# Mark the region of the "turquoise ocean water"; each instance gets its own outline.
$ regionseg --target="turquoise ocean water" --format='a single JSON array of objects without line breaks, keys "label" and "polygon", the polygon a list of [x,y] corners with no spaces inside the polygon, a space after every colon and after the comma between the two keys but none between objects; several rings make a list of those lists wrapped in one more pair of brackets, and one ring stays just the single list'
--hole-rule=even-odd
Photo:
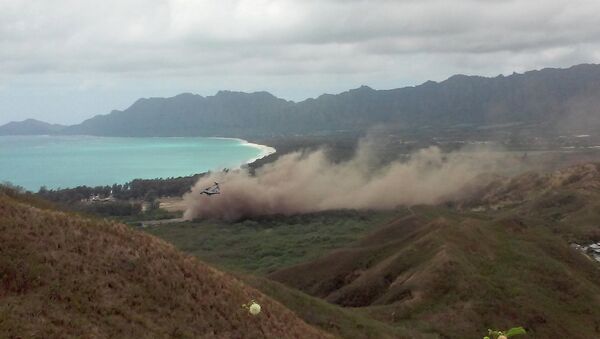
[{"label": "turquoise ocean water", "polygon": [[244,163],[265,155],[268,149],[236,139],[186,137],[182,138],[123,138],[80,136],[0,136],[0,182],[5,181],[36,191],[42,186],[50,188],[64,188],[85,185],[89,186],[121,184],[136,178],[164,178],[190,175],[207,171],[238,167]]}]

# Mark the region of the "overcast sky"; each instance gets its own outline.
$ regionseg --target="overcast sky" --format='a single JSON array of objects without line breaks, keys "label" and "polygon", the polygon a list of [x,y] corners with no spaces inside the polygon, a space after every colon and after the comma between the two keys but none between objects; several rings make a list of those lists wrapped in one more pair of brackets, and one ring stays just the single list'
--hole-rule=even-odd
[{"label": "overcast sky", "polygon": [[96,114],[105,114],[114,109],[124,109],[140,97],[171,96],[183,92],[211,95],[221,89],[248,91],[266,90],[280,97],[296,101],[326,93],[336,93],[365,84],[377,89],[387,89],[419,84],[427,80],[440,81],[456,73],[492,76],[548,67],[567,67],[577,63],[600,63],[600,1],[596,0],[326,0],[269,1],[265,0],[108,0],[96,1],[74,0],[0,0],[0,124],[15,120],[34,118],[55,123],[77,123]]}]

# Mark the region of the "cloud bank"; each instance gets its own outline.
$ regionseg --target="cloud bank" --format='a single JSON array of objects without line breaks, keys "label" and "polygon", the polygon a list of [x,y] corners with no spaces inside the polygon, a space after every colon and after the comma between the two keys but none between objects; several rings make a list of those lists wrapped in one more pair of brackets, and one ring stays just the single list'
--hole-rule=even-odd
[{"label": "cloud bank", "polygon": [[[297,152],[284,155],[277,160],[258,169],[254,176],[243,170],[215,174],[202,178],[184,198],[187,208],[184,217],[188,219],[214,219],[233,220],[264,215],[281,214],[285,215],[337,209],[392,209],[400,205],[435,204],[466,194],[464,189],[482,174],[511,172],[520,167],[519,160],[504,153],[481,148],[464,149],[460,152],[444,153],[437,147],[426,148],[417,152],[404,161],[397,160],[380,167],[371,142],[361,142],[354,157],[347,161],[335,163],[328,159],[324,150],[309,152]],[[199,193],[215,181],[221,183],[221,194],[208,197]]]},{"label": "cloud bank", "polygon": [[593,0],[452,0],[365,1],[315,0],[116,0],[94,1],[66,0],[44,1],[1,0],[0,5],[0,123],[20,118],[33,117],[54,122],[79,122],[90,115],[124,108],[139,97],[172,95],[188,92],[210,95],[221,89],[249,91],[267,90],[281,97],[297,100],[327,92],[338,92],[364,84],[381,89],[413,85],[429,80],[442,80],[456,73],[487,75],[507,74],[544,67],[565,67],[581,62],[600,62],[600,27],[597,23],[600,2]]}]

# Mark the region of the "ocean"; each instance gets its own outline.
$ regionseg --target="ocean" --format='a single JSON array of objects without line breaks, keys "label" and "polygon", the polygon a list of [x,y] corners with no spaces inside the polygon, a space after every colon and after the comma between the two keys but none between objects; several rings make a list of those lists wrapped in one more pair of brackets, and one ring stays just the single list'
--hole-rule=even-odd
[{"label": "ocean", "polygon": [[185,176],[212,170],[232,169],[274,152],[270,147],[249,143],[240,139],[188,137],[166,138],[128,138],[81,136],[0,136],[0,182],[9,182],[35,192],[43,185],[50,189],[75,187],[82,185],[90,186],[120,184],[138,178],[146,179]]}]

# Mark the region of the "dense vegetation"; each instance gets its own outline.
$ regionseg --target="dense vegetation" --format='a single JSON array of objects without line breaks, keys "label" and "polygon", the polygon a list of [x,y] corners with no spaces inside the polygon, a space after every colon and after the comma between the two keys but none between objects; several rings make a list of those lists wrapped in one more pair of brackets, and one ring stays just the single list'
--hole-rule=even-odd
[{"label": "dense vegetation", "polygon": [[120,200],[128,200],[133,199],[137,200],[152,201],[157,198],[167,196],[181,196],[190,190],[190,189],[204,173],[191,176],[161,179],[135,179],[130,182],[123,184],[114,184],[111,186],[98,186],[94,187],[80,186],[74,188],[60,189],[49,189],[42,187],[38,192],[39,196],[48,200],[60,203],[71,203],[83,200],[88,199],[93,195],[98,195],[102,197],[108,197],[112,191],[113,198]]},{"label": "dense vegetation", "polygon": [[395,215],[403,213],[402,211],[395,212],[349,211],[332,211],[287,217],[283,216],[273,216],[231,223],[215,221],[197,222],[187,222],[172,224],[167,227],[148,227],[148,232],[175,244],[187,253],[193,254],[211,263],[216,264],[229,270],[263,274],[310,259],[318,257],[333,249],[345,246],[357,240],[366,233]]},{"label": "dense vegetation", "polygon": [[[600,273],[599,264],[569,246],[571,242],[586,244],[600,239],[600,164],[588,163],[548,173],[533,172],[512,178],[498,178],[466,198],[444,206],[416,206],[384,212],[342,210],[291,216],[268,216],[231,223],[212,221],[183,222],[163,225],[149,223],[144,230],[171,242],[180,249],[235,274],[240,279],[291,309],[307,323],[343,337],[370,338],[478,338],[490,328],[507,328],[523,324],[531,338],[565,337],[588,338],[600,335]],[[45,253],[55,251],[46,247],[20,247],[16,244],[52,234],[63,228],[82,223],[94,229],[95,222],[68,214],[52,212],[55,204],[39,199],[40,194],[27,193],[18,187],[1,187],[0,216],[4,222],[1,226],[28,234],[4,232],[3,243],[15,245],[0,249],[0,254],[10,259],[0,262],[1,276],[10,296],[14,285],[27,294],[39,287],[34,276],[46,261],[21,262],[15,259],[28,253]],[[82,298],[89,290],[73,292],[75,284],[65,283],[70,298],[53,307],[72,307],[74,301],[83,313],[120,335],[134,335],[148,324],[126,330],[118,319],[133,319],[130,312],[102,310],[96,317]],[[30,313],[48,317],[37,303],[28,299],[22,302],[28,308],[6,317],[9,322],[0,322],[0,330],[9,333],[27,333],[38,325],[15,327],[9,324]],[[54,321],[45,334],[52,335],[66,323],[71,329],[87,326],[88,320],[49,317]],[[132,214],[120,219],[141,227],[141,220],[168,218],[155,211],[147,215]],[[75,190],[64,192],[63,203],[85,193],[108,194],[113,187],[106,186],[93,191]],[[147,192],[163,184],[148,180],[134,190],[136,197],[153,198]],[[60,244],[69,253],[88,248],[97,253],[107,250],[88,245],[85,239],[80,248]],[[35,228],[37,216],[52,229],[48,232]],[[81,243],[80,239],[50,237],[47,241]],[[96,210],[95,214],[116,215],[109,202],[103,204],[109,211]],[[169,325],[160,324],[150,330],[160,336]],[[69,269],[82,269],[82,257],[77,258]],[[122,227],[105,221],[97,224],[109,229]],[[344,157],[346,148],[337,146],[335,156]],[[133,276],[155,274],[135,268]],[[184,338],[198,329],[182,329]],[[0,315],[10,314],[0,301]],[[120,245],[128,246],[135,233]],[[147,314],[134,318],[143,322]],[[19,267],[33,267],[32,273]],[[115,186],[117,192],[123,193],[123,187]],[[177,283],[166,279],[162,283]],[[116,204],[129,202],[120,199]]]},{"label": "dense vegetation", "polygon": [[[507,328],[523,324],[531,338],[567,337],[572,338],[590,338],[600,335],[600,265],[569,246],[572,241],[584,244],[599,240],[600,165],[588,164],[549,173],[530,173],[511,179],[500,179],[484,188],[477,194],[451,208],[443,206],[417,206],[396,211],[380,219],[372,219],[374,215],[348,211],[330,212],[288,217],[276,216],[230,224],[210,222],[173,224],[148,228],[149,232],[169,240],[183,250],[229,270],[263,275],[263,278],[242,275],[243,279],[293,309],[309,323],[340,334],[359,333],[358,337],[382,337],[389,336],[461,338],[482,337],[489,328]],[[286,289],[264,277],[282,282]]]}]

